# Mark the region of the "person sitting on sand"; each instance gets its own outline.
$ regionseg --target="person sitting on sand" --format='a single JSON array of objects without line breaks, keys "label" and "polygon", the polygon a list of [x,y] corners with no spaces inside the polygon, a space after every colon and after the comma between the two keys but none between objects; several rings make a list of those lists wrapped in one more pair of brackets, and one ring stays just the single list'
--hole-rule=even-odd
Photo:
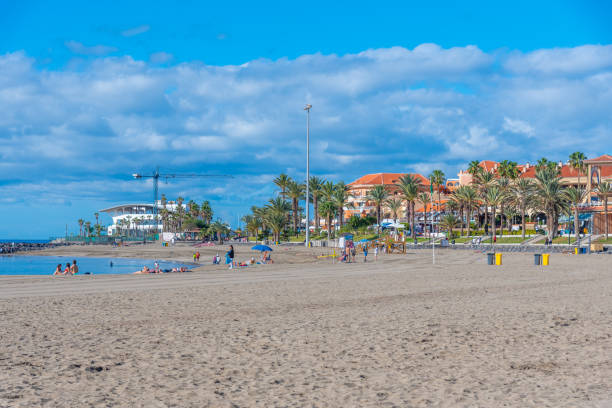
[{"label": "person sitting on sand", "polygon": [[150,269],[145,265],[146,266],[143,266],[142,270],[134,272],[134,274],[147,274],[151,273]]},{"label": "person sitting on sand", "polygon": [[187,268],[185,266],[181,266],[180,268],[180,272],[187,272]]},{"label": "person sitting on sand", "polygon": [[63,275],[62,268],[62,264],[58,264],[56,268],[56,269],[53,274],[54,276],[57,275]]},{"label": "person sitting on sand", "polygon": [[63,273],[63,275],[66,275],[71,274],[71,264],[69,263],[67,263]]},{"label": "person sitting on sand", "polygon": [[77,265],[77,261],[75,260],[73,260],[73,263],[71,267],[70,266],[71,272],[71,274],[74,275],[78,273],[79,271],[79,269]]}]

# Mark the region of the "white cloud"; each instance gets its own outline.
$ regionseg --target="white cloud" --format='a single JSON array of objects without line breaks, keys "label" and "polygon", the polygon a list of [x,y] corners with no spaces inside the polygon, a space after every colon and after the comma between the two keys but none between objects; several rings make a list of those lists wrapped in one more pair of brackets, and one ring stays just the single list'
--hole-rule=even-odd
[{"label": "white cloud", "polygon": [[534,136],[535,132],[534,128],[528,123],[524,121],[517,119],[513,119],[506,117],[504,117],[503,129],[507,131],[512,133],[523,134],[529,136]]},{"label": "white cloud", "polygon": [[121,32],[121,35],[125,37],[130,37],[138,35],[149,31],[150,30],[150,26],[146,24],[142,25],[128,29],[125,30]]},{"label": "white cloud", "polygon": [[117,48],[110,46],[101,45],[87,46],[80,42],[75,41],[71,40],[65,42],[66,47],[72,52],[76,54],[82,55],[95,56],[101,56],[109,54],[117,51]]},{"label": "white cloud", "polygon": [[168,62],[172,60],[173,59],[173,55],[169,53],[163,52],[155,52],[157,53],[152,53],[149,58],[149,60],[153,63],[159,64]]},{"label": "white cloud", "polygon": [[[150,171],[158,165],[173,172],[229,173],[240,177],[224,183],[223,193],[213,181],[208,190],[195,182],[173,182],[164,187],[169,196],[181,190],[197,200],[210,193],[225,208],[262,203],[272,191],[269,176],[289,169],[292,176],[301,177],[305,170],[306,103],[311,103],[311,173],[336,175],[348,182],[367,172],[443,169],[451,178],[459,167],[471,159],[531,161],[545,154],[552,160],[566,159],[568,153],[589,146],[588,154],[605,153],[612,130],[609,108],[612,104],[612,65],[608,62],[609,46],[589,46],[566,49],[540,50],[525,54],[499,51],[488,54],[474,46],[445,49],[430,43],[411,49],[399,47],[370,50],[348,55],[305,55],[296,59],[256,60],[237,66],[214,66],[196,62],[167,64],[171,54],[152,54],[147,62],[127,56],[93,58],[78,68],[53,71],[38,70],[34,60],[22,52],[0,55],[0,197],[18,194],[21,200],[57,197],[44,186],[73,188],[74,176],[96,180],[74,187],[85,196],[121,201],[135,196],[149,198],[148,190],[122,180],[136,171]],[[111,52],[106,48],[96,49],[71,41],[75,53],[93,55]],[[250,179],[247,188],[240,180]]]}]

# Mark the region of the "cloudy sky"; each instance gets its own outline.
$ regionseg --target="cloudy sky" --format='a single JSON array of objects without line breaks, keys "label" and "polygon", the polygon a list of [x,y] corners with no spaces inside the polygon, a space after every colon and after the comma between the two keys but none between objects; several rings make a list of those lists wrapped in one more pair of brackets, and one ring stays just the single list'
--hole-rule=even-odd
[{"label": "cloudy sky", "polygon": [[287,6],[287,2],[232,2],[230,7],[184,1],[179,7],[149,0],[124,6],[119,2],[100,2],[100,6],[86,8],[79,2],[16,2],[7,5],[0,19],[0,238],[44,238],[78,230],[77,218],[93,219],[94,211],[123,202],[151,202],[151,183],[130,179],[133,172],[152,172],[156,165],[168,173],[233,174],[235,179],[170,180],[159,187],[168,196],[212,202],[217,215],[234,226],[252,204],[262,205],[275,191],[270,181],[281,172],[303,179],[305,172],[305,103],[311,103],[311,173],[348,182],[366,173],[444,170],[451,178],[472,159],[534,161],[544,156],[552,160],[566,160],[569,153],[580,149],[590,157],[612,152],[612,30],[609,23],[612,13],[597,2],[513,2],[510,8],[481,3],[433,2],[428,7],[386,1],[376,8],[360,2],[339,2],[334,7],[318,1]]}]

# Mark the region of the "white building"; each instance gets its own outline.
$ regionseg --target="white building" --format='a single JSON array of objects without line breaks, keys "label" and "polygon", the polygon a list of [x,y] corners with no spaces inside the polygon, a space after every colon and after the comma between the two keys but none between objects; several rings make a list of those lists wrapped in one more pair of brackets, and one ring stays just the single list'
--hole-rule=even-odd
[{"label": "white building", "polygon": [[[164,208],[158,200],[157,207],[158,216],[157,219],[157,226],[155,225],[154,204],[124,204],[100,210],[100,212],[109,214],[112,217],[113,223],[107,227],[107,234],[110,236],[122,232],[127,233],[129,230],[132,234],[135,230],[140,233],[144,232],[149,233],[153,232],[158,233],[163,232],[163,226],[160,212]],[[178,204],[172,201],[168,201],[165,207],[168,211],[172,212],[176,211]],[[182,204],[183,208],[186,208],[186,204]]]}]

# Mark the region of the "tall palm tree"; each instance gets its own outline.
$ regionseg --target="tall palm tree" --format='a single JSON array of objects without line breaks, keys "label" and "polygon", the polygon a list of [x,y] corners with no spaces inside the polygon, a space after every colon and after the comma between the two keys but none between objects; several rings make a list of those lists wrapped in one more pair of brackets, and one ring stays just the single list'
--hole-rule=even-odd
[{"label": "tall palm tree", "polygon": [[315,176],[311,176],[309,180],[309,188],[312,201],[313,205],[315,226],[315,231],[318,231],[320,228],[320,219],[318,211],[318,205],[320,200],[323,195],[322,188],[325,182],[323,178]]},{"label": "tall palm tree", "polygon": [[608,182],[600,182],[596,190],[599,197],[603,198],[604,207],[605,229],[605,233],[606,241],[608,238],[608,232],[609,234],[608,227],[608,199],[612,194],[612,185]]},{"label": "tall palm tree", "polygon": [[415,176],[408,174],[400,177],[398,184],[402,197],[406,202],[406,210],[407,212],[406,217],[410,219],[410,223],[411,235],[414,240],[416,238],[415,221],[415,203],[417,200],[420,188],[422,184],[420,179]]},{"label": "tall palm tree", "polygon": [[[504,236],[503,235],[504,229],[504,217],[505,213],[504,208],[506,203],[509,199],[510,179],[503,176],[496,180],[496,184],[499,188],[502,195],[502,198],[500,204],[500,235]],[[506,174],[509,174],[507,169],[503,172]]]},{"label": "tall palm tree", "polygon": [[574,211],[573,213],[574,219],[574,231],[578,242],[580,241],[579,226],[579,209],[580,205],[588,195],[587,191],[583,190],[579,187],[573,187],[573,186],[565,189],[565,194]]},{"label": "tall palm tree", "polygon": [[438,212],[442,211],[441,210],[441,188],[444,184],[446,179],[445,176],[444,172],[441,170],[433,170],[429,177],[430,183],[434,185],[437,191],[438,199]]},{"label": "tall palm tree", "polygon": [[[96,225],[99,225],[99,214],[100,213],[96,212],[95,211],[94,216],[96,220]],[[97,233],[98,238],[100,236],[100,232],[99,229],[96,229]]]},{"label": "tall palm tree", "polygon": [[464,220],[465,200],[462,194],[462,188],[468,186],[459,186],[453,193],[450,198],[449,204],[452,203],[459,209],[460,233],[460,237],[464,236],[463,235],[464,229]]},{"label": "tall palm tree", "polygon": [[468,170],[467,170],[472,176],[476,176],[476,174],[482,170],[482,167],[480,167],[480,162],[477,160],[473,160],[469,163],[468,168]]},{"label": "tall palm tree", "polygon": [[[427,227],[427,205],[432,201],[430,193],[424,192],[422,192],[418,194],[417,201],[418,201],[423,205],[424,221],[424,229],[428,228]],[[432,217],[432,227],[430,231],[431,232],[433,232],[433,215]],[[431,209],[433,213],[433,206]]]},{"label": "tall palm tree", "polygon": [[90,221],[86,221],[85,223],[85,227],[86,235],[88,238],[90,234],[91,223]]},{"label": "tall palm tree", "polygon": [[281,173],[278,177],[274,179],[273,183],[281,189],[280,194],[283,199],[287,198],[286,194],[290,184],[292,180],[287,174]]},{"label": "tall palm tree", "polygon": [[384,185],[376,185],[368,192],[366,196],[366,200],[374,202],[376,207],[377,221],[377,233],[380,234],[381,212],[381,208],[383,204],[388,197],[389,193]]},{"label": "tall palm tree", "polygon": [[493,238],[495,241],[496,237],[496,211],[497,207],[501,204],[504,198],[504,194],[498,185],[494,185],[488,189],[485,196],[485,201],[487,206],[491,207],[492,212],[492,216]]},{"label": "tall palm tree", "polygon": [[499,163],[498,172],[499,176],[505,178],[512,180],[516,179],[519,175],[519,171],[517,163],[512,161],[507,160],[503,160],[503,161]]},{"label": "tall palm tree", "polygon": [[291,200],[292,205],[293,225],[294,232],[296,236],[298,235],[299,219],[299,201],[304,198],[305,189],[305,185],[294,181],[292,181],[288,184],[286,193],[287,197]]},{"label": "tall palm tree", "polygon": [[223,223],[219,220],[217,220],[211,224],[210,227],[214,234],[215,233],[217,237],[217,241],[221,244],[223,243],[222,236],[224,234],[230,233],[229,232],[229,227],[227,224]]},{"label": "tall palm tree", "polygon": [[559,214],[563,213],[568,204],[567,197],[560,182],[560,177],[557,169],[546,165],[536,172],[536,183],[534,199],[534,205],[536,209],[545,213],[547,221],[547,232],[548,238],[552,241],[556,234]]},{"label": "tall palm tree", "polygon": [[204,201],[200,207],[200,210],[201,216],[203,220],[206,224],[210,224],[214,213],[213,212],[212,208],[209,201],[207,200],[205,201]]},{"label": "tall palm tree", "polygon": [[390,198],[385,201],[386,208],[387,207],[390,211],[393,218],[394,224],[397,223],[398,216],[401,210],[402,206],[402,200],[398,198]]},{"label": "tall palm tree", "polygon": [[176,203],[177,205],[176,210],[177,220],[177,224],[178,232],[182,232],[182,226],[185,214],[185,210],[183,206],[184,198],[179,196]]},{"label": "tall palm tree", "polygon": [[510,201],[519,211],[521,216],[522,234],[522,238],[525,239],[526,229],[526,225],[525,218],[527,210],[530,206],[533,200],[535,189],[534,182],[530,179],[518,178],[509,189]]},{"label": "tall palm tree", "polygon": [[495,177],[494,173],[487,171],[482,170],[477,173],[475,177],[476,184],[477,190],[484,205],[484,221],[485,229],[488,224],[488,208],[485,198],[488,190],[494,185],[495,181]]},{"label": "tall palm tree", "polygon": [[83,236],[83,226],[85,222],[83,219],[79,219],[78,221],[79,227],[79,235],[82,236]]},{"label": "tall palm tree", "polygon": [[336,215],[337,211],[337,207],[335,203],[330,200],[324,199],[321,203],[319,207],[319,215],[325,219],[328,231],[328,239],[332,238],[332,220]]},{"label": "tall palm tree", "polygon": [[570,154],[569,157],[570,166],[576,170],[578,174],[578,189],[581,185],[581,175],[586,169],[584,162],[587,158],[585,154],[577,151]]},{"label": "tall palm tree", "polygon": [[474,206],[478,204],[478,194],[476,190],[473,186],[469,185],[464,185],[466,186],[461,186],[456,190],[455,195],[459,197],[459,199],[466,211],[467,215],[466,219],[467,229],[467,235],[470,236],[471,234],[471,219],[472,213]]},{"label": "tall palm tree", "polygon": [[339,225],[341,229],[344,224],[344,208],[351,196],[349,187],[347,186],[341,181],[335,185],[335,190],[332,196],[332,201],[337,205],[338,211]]}]

